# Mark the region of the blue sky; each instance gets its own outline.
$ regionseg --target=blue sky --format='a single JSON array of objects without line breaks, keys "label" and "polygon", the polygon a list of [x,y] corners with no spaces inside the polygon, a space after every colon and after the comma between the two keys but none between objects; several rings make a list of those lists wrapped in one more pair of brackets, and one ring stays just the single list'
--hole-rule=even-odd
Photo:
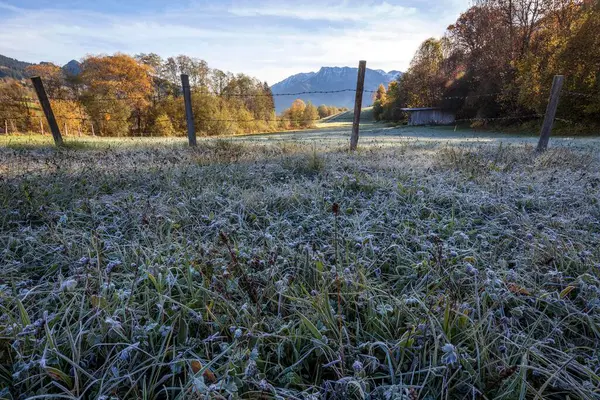
[{"label": "blue sky", "polygon": [[367,59],[369,69],[405,70],[419,44],[428,37],[442,35],[444,31],[469,5],[469,0],[340,0],[336,1],[244,0],[213,1],[195,0],[0,0],[0,54],[30,62],[51,61],[60,64],[92,54],[155,52],[164,57],[185,54],[206,60],[210,66],[233,72],[244,72],[273,84],[293,74],[318,70],[322,66],[356,66],[359,59]]}]

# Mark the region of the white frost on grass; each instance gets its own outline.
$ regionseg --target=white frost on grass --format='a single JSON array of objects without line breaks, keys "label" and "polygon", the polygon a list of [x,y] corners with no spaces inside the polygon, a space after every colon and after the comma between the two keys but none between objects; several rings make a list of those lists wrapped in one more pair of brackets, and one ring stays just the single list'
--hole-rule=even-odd
[{"label": "white frost on grass", "polygon": [[[165,396],[164,387],[174,382],[172,395],[200,392],[218,397],[247,396],[262,388],[266,395],[283,398],[308,398],[315,393],[344,397],[348,390],[368,390],[367,396],[410,396],[406,386],[422,387],[423,393],[448,393],[448,398],[463,398],[466,390],[491,387],[490,397],[508,397],[522,389],[529,397],[569,391],[576,398],[594,398],[600,344],[594,332],[600,321],[600,257],[599,154],[582,149],[555,149],[537,156],[530,147],[514,144],[510,148],[486,144],[440,145],[432,140],[408,141],[382,135],[362,141],[358,154],[348,154],[335,137],[323,142],[251,139],[203,141],[199,149],[134,147],[26,151],[0,148],[0,162],[18,166],[0,183],[1,211],[3,276],[0,281],[0,335],[10,339],[16,392],[32,395],[57,388],[54,378],[38,364],[42,353],[45,367],[64,372],[87,391],[72,395],[95,397],[147,393],[153,397]],[[496,381],[528,353],[527,368],[535,372],[524,386],[520,372]],[[332,213],[332,203],[340,204],[337,216]],[[45,319],[44,309],[57,316]],[[23,201],[25,187],[31,200]],[[548,381],[543,393],[536,393]]]}]

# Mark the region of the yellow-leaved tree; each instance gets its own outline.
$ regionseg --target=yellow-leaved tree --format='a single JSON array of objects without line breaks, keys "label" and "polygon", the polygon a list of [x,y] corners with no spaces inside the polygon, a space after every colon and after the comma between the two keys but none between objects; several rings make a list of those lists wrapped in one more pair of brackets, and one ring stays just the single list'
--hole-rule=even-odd
[{"label": "yellow-leaved tree", "polygon": [[82,101],[93,123],[101,135],[124,136],[129,133],[130,121],[133,131],[141,131],[142,123],[141,119],[145,109],[149,106],[153,88],[150,68],[127,55],[118,53],[111,56],[89,56],[82,63],[81,81],[85,89],[82,97]]}]

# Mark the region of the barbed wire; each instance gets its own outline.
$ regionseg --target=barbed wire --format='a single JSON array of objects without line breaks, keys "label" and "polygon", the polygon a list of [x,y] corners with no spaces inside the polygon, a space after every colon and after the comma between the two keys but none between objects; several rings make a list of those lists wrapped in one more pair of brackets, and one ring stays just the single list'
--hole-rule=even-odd
[{"label": "barbed wire", "polygon": [[565,123],[572,125],[573,125],[577,124],[573,121],[567,119],[555,117],[555,121],[557,121]]},{"label": "barbed wire", "polygon": [[[193,90],[193,93],[212,94],[222,97],[265,97],[296,96],[316,94],[333,94],[349,92],[355,92],[358,90],[351,88],[346,89],[305,91],[285,93],[212,93],[201,90]],[[110,96],[49,96],[49,100],[62,101],[79,101],[83,100],[96,101],[117,101],[140,100],[161,100],[159,96],[127,95],[114,95]],[[492,92],[494,93],[476,94],[472,94],[457,96],[445,96],[440,99],[444,100],[461,99],[500,96],[503,92]],[[25,102],[38,101],[38,99],[33,97],[25,96],[14,97],[10,96],[1,96],[0,102],[11,101],[21,101]],[[563,91],[564,94],[573,96],[594,98],[600,94],[594,94],[571,91]],[[363,93],[377,93],[379,90],[372,90],[364,89]]]},{"label": "barbed wire", "polygon": [[9,120],[30,120],[38,118],[44,118],[45,120],[45,117],[41,115],[40,116],[28,115],[26,116],[7,116],[2,119]]},{"label": "barbed wire", "polygon": [[[312,118],[308,119],[300,118],[279,118],[273,119],[263,119],[259,118],[247,119],[211,119],[200,118],[196,121],[203,122],[233,122],[241,123],[260,122],[270,123],[287,122],[315,122],[319,121],[328,122],[327,117],[323,118]],[[63,121],[98,121],[98,119],[87,117],[77,117],[62,115],[55,115],[55,119]],[[130,122],[136,118],[135,116],[130,118],[119,118],[99,119],[103,122]],[[42,116],[29,116],[25,117],[14,117],[4,118],[7,120],[31,120],[37,118],[42,118]],[[343,118],[345,119],[335,118],[329,122],[352,122],[354,118]]]},{"label": "barbed wire", "polygon": [[472,118],[456,119],[455,122],[484,122],[501,120],[520,119],[535,119],[544,117],[544,115],[540,114],[532,114],[528,115],[513,116],[501,117],[478,118]]},{"label": "barbed wire", "polygon": [[3,103],[13,102],[17,103],[24,102],[37,102],[38,100],[31,97],[10,97],[6,96],[8,97],[0,97],[0,103],[5,104]]},{"label": "barbed wire", "polygon": [[[311,118],[307,119],[301,118],[288,118],[266,119],[255,118],[251,119],[227,119],[199,118],[197,122],[221,122],[240,123],[263,122],[268,123],[291,122],[316,122],[321,121],[325,123],[329,122],[333,123],[342,122],[353,122],[355,118],[334,118],[326,117],[324,118]],[[474,118],[466,118],[456,119],[454,123],[467,122],[482,122],[517,119],[538,119],[545,116],[541,114],[524,115],[501,117]],[[63,121],[97,121],[97,119],[88,117],[77,117],[61,115],[55,115],[55,119]],[[111,118],[102,120],[103,123],[118,122],[130,122],[136,117],[128,118]],[[30,120],[36,118],[40,118],[40,116],[32,117],[23,117],[5,118],[8,120]],[[572,121],[560,118],[554,118],[558,121],[570,123],[574,123]]]},{"label": "barbed wire", "polygon": [[28,107],[21,102],[0,102],[0,106],[14,108],[26,108]]},{"label": "barbed wire", "polygon": [[[199,119],[198,121],[202,123],[251,123],[255,122],[270,123],[312,123],[320,121],[324,123],[330,122],[334,123],[345,122],[353,122],[355,118],[339,118],[344,113],[331,117],[303,119],[305,118],[278,118],[274,120],[262,119],[257,118],[251,119]],[[93,124],[98,123],[132,122],[131,119],[121,118],[114,118],[98,121],[97,119],[86,117],[76,117],[61,115],[55,115],[56,119],[61,122],[67,123],[67,121],[78,121],[79,129],[88,122]],[[487,122],[507,120],[516,120],[539,119],[545,116],[541,114],[531,114],[527,115],[500,117],[478,118],[464,118],[454,120],[455,125],[462,122]],[[22,117],[6,118],[7,121],[27,121],[31,123],[32,119],[42,118],[42,116],[29,116],[27,117]],[[575,125],[573,121],[561,118],[555,118],[556,121]]]},{"label": "barbed wire", "polygon": [[[221,118],[199,118],[196,120],[205,123],[218,122],[237,123],[274,122],[278,123],[285,122],[314,122],[318,121],[329,122],[352,122],[354,118],[342,119],[334,116],[327,121],[321,118],[307,119],[300,118],[298,119],[279,117],[273,120],[257,118],[247,119]],[[83,96],[79,97],[67,96],[58,96],[50,97],[50,101],[64,101],[73,102],[92,101],[103,102],[139,100],[160,101],[161,97],[135,96]],[[226,93],[219,95],[226,97],[261,97],[300,96],[316,94],[332,94],[352,92],[357,93],[357,89],[338,89],[340,90],[317,91],[307,91],[288,93]],[[69,115],[55,115],[56,119],[63,121],[96,121],[100,120],[105,123],[118,122],[134,122],[137,116],[133,115],[128,118],[113,118],[110,111],[101,111],[97,113],[109,117],[97,119],[84,116],[80,106],[79,113],[83,116],[77,117]],[[466,118],[456,119],[454,123],[469,122],[486,122],[508,120],[542,118],[542,114],[531,114],[527,115],[481,118]],[[8,96],[0,96],[0,106],[11,107],[23,107],[23,103],[39,103],[38,99],[27,96],[14,97]],[[447,96],[440,98],[444,100],[450,100],[489,97],[500,96],[501,92],[480,94],[471,94],[463,96]],[[28,115],[23,117],[11,117],[6,119],[13,121],[28,121],[43,117],[43,115]],[[598,95],[571,91],[562,91],[567,95],[578,97],[592,98]],[[555,118],[555,120],[566,123],[574,124],[574,122],[566,119]],[[364,89],[363,93],[376,93],[379,91]]]},{"label": "barbed wire", "polygon": [[462,99],[473,98],[490,97],[497,96],[503,94],[500,92],[496,92],[498,93],[491,93],[474,95],[458,96],[447,96],[440,98],[443,100]]},{"label": "barbed wire", "polygon": [[[223,94],[211,93],[216,96],[223,97],[269,97],[292,96],[297,96],[315,94],[334,94],[348,92],[356,92],[356,89],[339,89],[341,90],[317,91],[309,91],[286,93],[221,93]],[[108,101],[147,100],[153,100],[160,101],[160,97],[136,96],[104,96],[82,97],[78,98],[59,96],[48,97],[50,100],[61,101],[79,101],[83,100],[98,101]],[[192,93],[209,94],[208,92],[194,90]],[[364,93],[376,93],[376,90],[366,90],[365,88]],[[183,96],[176,96],[180,98]]]},{"label": "barbed wire", "polygon": [[[340,90],[320,91],[308,91],[288,93],[277,93],[249,94],[240,94],[234,93],[232,94],[224,93],[219,96],[228,97],[268,97],[297,96],[313,94],[334,94],[348,92],[357,92],[357,89],[338,89]],[[370,90],[363,90],[364,93],[375,93],[378,91]]]},{"label": "barbed wire", "polygon": [[[313,118],[309,119],[299,118],[295,119],[291,118],[263,119],[258,118],[250,119],[228,119],[198,118],[196,122],[221,122],[242,123],[261,122],[268,123],[291,122],[314,122],[321,121],[328,122],[321,118]],[[57,114],[56,119],[65,120],[74,120],[93,121],[95,118],[77,117],[69,117],[58,115]],[[102,122],[132,122],[130,121],[136,117],[132,117],[132,119],[120,118],[113,118],[102,120]],[[351,122],[354,120],[352,119],[341,120],[337,119],[330,122]]]},{"label": "barbed wire", "polygon": [[600,94],[594,94],[584,93],[569,91],[564,91],[565,94],[568,95],[576,97],[583,97],[587,98],[600,97]]},{"label": "barbed wire", "polygon": [[83,96],[78,98],[66,97],[49,97],[49,100],[54,101],[80,102],[85,102],[89,101],[94,102],[101,102],[124,101],[130,101],[145,100],[152,101],[158,99],[154,97],[136,96],[103,97],[89,96]]},{"label": "barbed wire", "polygon": [[[133,101],[137,100],[160,101],[160,97],[154,96],[150,97],[146,96],[83,96],[79,97],[63,96],[53,96],[48,99],[54,101],[67,101],[71,102],[80,101],[104,102],[119,101]],[[307,91],[284,93],[224,93],[220,94],[212,93],[216,96],[223,97],[279,97],[300,96],[322,94],[336,94],[341,93],[356,92],[356,89],[338,89],[340,90],[317,91]],[[457,96],[447,96],[441,97],[441,100],[452,100],[474,98],[493,97],[501,95],[503,92],[492,92],[494,93],[476,94],[472,94]],[[39,102],[36,98],[24,96],[25,97],[0,97],[0,103],[5,104],[8,102]],[[572,96],[591,98],[598,96],[597,94],[593,94],[568,91],[564,91],[564,94]],[[377,90],[369,90],[365,89],[363,93],[377,93]],[[205,92],[192,91],[195,93],[208,94]],[[180,98],[183,96],[175,96]]]},{"label": "barbed wire", "polygon": [[[127,101],[136,100],[161,101],[160,97],[130,96],[109,96],[73,97],[65,97],[53,96],[48,99],[54,101],[80,102],[84,101],[97,102]],[[308,91],[288,93],[281,93],[273,94],[265,93],[261,94],[241,93],[214,95],[227,98],[234,97],[244,98],[247,97],[282,97],[299,96],[321,94],[334,94],[352,92],[356,92],[356,89],[339,89],[341,90],[319,91]],[[486,94],[459,96],[447,96],[440,98],[443,100],[449,100],[473,98],[490,97],[499,95],[502,93],[490,93]],[[38,102],[37,99],[30,97],[20,97],[16,98],[0,98],[0,104],[5,104],[9,101],[16,102]],[[364,93],[377,93],[377,90],[366,90],[365,88]],[[201,92],[199,93],[206,94]]]}]

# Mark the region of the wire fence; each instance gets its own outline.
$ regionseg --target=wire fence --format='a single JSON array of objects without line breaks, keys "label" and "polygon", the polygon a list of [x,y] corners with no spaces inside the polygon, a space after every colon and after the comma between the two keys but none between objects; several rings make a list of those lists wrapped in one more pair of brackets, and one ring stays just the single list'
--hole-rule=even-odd
[{"label": "wire fence", "polygon": [[600,93],[594,94],[588,93],[584,93],[569,91],[564,91],[563,94],[564,95],[572,96],[577,97],[594,98],[596,97],[600,98]]},{"label": "wire fence", "polygon": [[[159,96],[135,96],[123,94],[111,96],[52,96],[48,99],[53,102],[72,102],[77,104],[79,116],[58,113],[54,116],[63,122],[70,121],[75,121],[83,125],[99,119],[87,115],[82,108],[82,104],[88,104],[119,101],[129,102],[144,101],[152,102],[161,101]],[[30,96],[0,96],[0,108],[17,109],[24,109],[41,112],[37,115],[15,116],[5,117],[4,126],[0,123],[0,131],[8,132],[9,121],[14,132],[15,128],[14,123],[18,121],[23,121],[31,124],[34,120],[39,119],[41,130],[44,131],[42,109],[38,99]],[[245,124],[261,122],[313,123],[327,119],[333,122],[353,122],[355,117],[343,118],[332,116],[324,118],[287,118],[283,116],[272,118],[213,118],[197,117],[201,123],[232,123]],[[346,93],[356,93],[357,89],[349,89],[304,91],[285,93],[230,93],[224,92],[220,94],[211,93],[216,96],[225,98],[286,97],[300,97],[314,95],[324,95]],[[540,119],[545,116],[538,113],[517,115],[511,115],[500,117],[484,117],[462,118],[455,119],[455,124],[480,122],[485,124],[496,121],[527,120]],[[134,113],[128,118],[113,117],[114,111],[106,109],[93,112],[97,115],[100,115],[102,123],[135,123],[140,118],[139,113]],[[501,92],[491,92],[493,93],[473,94],[440,97],[439,101],[476,99],[485,98],[496,98],[505,94]],[[564,90],[561,95],[576,98],[600,98],[600,94],[586,93]],[[569,124],[574,124],[577,122],[561,117],[556,117],[554,120]],[[379,91],[364,89],[363,94],[373,94]],[[193,93],[202,93],[200,90]]]},{"label": "wire fence", "polygon": [[464,118],[455,120],[456,123],[469,122],[488,122],[508,120],[529,120],[542,118],[545,116],[541,114],[528,114],[526,115],[511,116],[503,117],[491,117],[487,118],[483,117],[475,118]]}]

